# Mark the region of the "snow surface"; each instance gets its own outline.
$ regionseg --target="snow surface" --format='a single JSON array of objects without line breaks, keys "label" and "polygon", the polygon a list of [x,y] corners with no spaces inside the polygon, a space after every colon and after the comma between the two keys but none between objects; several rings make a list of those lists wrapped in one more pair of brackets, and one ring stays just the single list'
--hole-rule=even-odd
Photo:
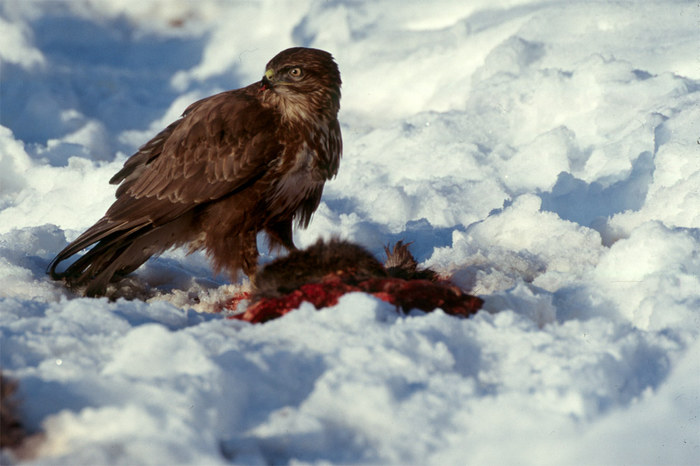
[{"label": "snow surface", "polygon": [[[52,1],[3,0],[0,4],[0,329],[3,371],[20,380],[21,415],[30,431],[45,431],[35,464],[221,464],[392,463],[415,464],[700,464],[700,139],[700,5],[686,1],[589,2],[584,0],[539,2],[533,0],[264,2],[114,0]],[[341,116],[345,151],[338,178],[329,183],[309,229],[295,234],[299,246],[333,235],[353,239],[379,255],[383,245],[400,239],[413,242],[415,256],[485,299],[485,310],[466,320],[435,312],[398,315],[390,305],[364,294],[345,295],[337,306],[317,312],[309,305],[262,326],[229,320],[209,311],[221,297],[242,287],[211,275],[204,255],[172,251],[148,262],[132,279],[148,300],[79,299],[44,275],[50,258],[100,217],[113,200],[114,188],[106,182],[131,153],[198,98],[258,80],[268,59],[293,44],[323,48],[335,54],[344,80]]]}]

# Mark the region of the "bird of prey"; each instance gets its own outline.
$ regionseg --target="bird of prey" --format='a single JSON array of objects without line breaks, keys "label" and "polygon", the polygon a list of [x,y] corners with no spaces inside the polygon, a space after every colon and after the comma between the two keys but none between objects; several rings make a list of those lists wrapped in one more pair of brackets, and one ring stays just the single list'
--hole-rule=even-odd
[{"label": "bird of prey", "polygon": [[[188,245],[191,252],[204,248],[216,272],[226,270],[235,281],[240,269],[250,277],[255,275],[259,253],[256,244],[257,233],[265,232],[271,248],[295,249],[292,234],[293,222],[305,228],[319,204],[325,182],[336,175],[342,151],[341,131],[337,116],[340,104],[340,73],[331,53],[316,49],[296,47],[282,51],[268,62],[262,80],[240,89],[222,92],[191,104],[180,118],[156,135],[128,159],[109,183],[118,184],[116,200],[101,219],[58,254],[49,265],[50,277],[64,280],[70,287],[82,289],[87,296],[104,295],[108,284],[135,270],[150,257],[173,247]],[[90,246],[87,252],[61,272],[56,269],[60,263]]]}]

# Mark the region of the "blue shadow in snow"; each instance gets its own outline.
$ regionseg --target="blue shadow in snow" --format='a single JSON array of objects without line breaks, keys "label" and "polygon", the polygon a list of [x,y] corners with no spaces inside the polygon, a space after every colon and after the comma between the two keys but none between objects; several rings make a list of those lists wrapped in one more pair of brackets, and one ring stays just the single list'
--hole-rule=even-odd
[{"label": "blue shadow in snow", "polygon": [[[385,245],[391,244],[392,245],[401,239],[406,243],[411,243],[410,248],[411,252],[419,263],[424,261],[431,257],[435,248],[450,246],[452,243],[452,235],[455,230],[460,230],[460,226],[448,227],[436,227],[430,224],[426,218],[419,219],[407,222],[405,230],[397,234],[387,234]],[[381,261],[385,257],[381,255]]]},{"label": "blue shadow in snow", "polygon": [[565,172],[560,173],[557,182],[551,192],[539,193],[542,200],[542,210],[556,213],[563,219],[577,223],[583,226],[593,226],[600,218],[608,218],[615,214],[629,210],[637,211],[643,206],[650,185],[652,181],[655,167],[652,152],[646,151],[641,153],[633,163],[632,168],[627,178],[615,182],[606,187],[598,182],[588,183]]},{"label": "blue shadow in snow", "polygon": [[[347,239],[362,245],[366,248],[382,262],[386,259],[384,246],[393,246],[397,241],[410,242],[410,251],[419,263],[424,261],[431,257],[436,247],[450,246],[452,242],[452,235],[455,230],[465,230],[461,225],[446,227],[437,227],[433,225],[425,218],[411,220],[406,223],[404,230],[398,233],[390,233],[386,225],[371,221],[362,221],[359,225],[355,236]],[[348,198],[324,199],[329,208],[336,212],[354,212],[358,210],[356,203],[353,199]]]},{"label": "blue shadow in snow", "polygon": [[16,137],[27,143],[45,144],[47,140],[59,138],[78,129],[84,124],[82,118],[73,118],[65,114],[65,110],[76,110],[83,115],[101,122],[109,133],[111,147],[103,154],[112,154],[116,150],[130,151],[135,148],[120,146],[116,136],[124,130],[144,128],[162,115],[179,93],[170,87],[170,80],[177,71],[194,67],[201,59],[205,41],[203,37],[167,37],[145,34],[124,18],[94,22],[86,19],[49,14],[38,18],[30,24],[34,38],[34,43],[46,59],[46,67],[27,69],[9,63],[3,66],[3,84],[0,88],[0,123],[12,130]]}]

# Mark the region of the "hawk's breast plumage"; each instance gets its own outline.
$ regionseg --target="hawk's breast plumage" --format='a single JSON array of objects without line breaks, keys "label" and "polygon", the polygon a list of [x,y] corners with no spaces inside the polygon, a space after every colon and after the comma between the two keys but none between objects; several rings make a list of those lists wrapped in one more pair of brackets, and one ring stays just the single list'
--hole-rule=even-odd
[{"label": "hawk's breast plumage", "polygon": [[[271,245],[294,249],[292,234],[293,221],[305,228],[319,204],[325,181],[337,174],[342,148],[342,138],[337,116],[340,98],[340,74],[332,56],[325,51],[298,47],[282,51],[268,63],[263,79],[244,88],[221,93],[191,104],[180,117],[138,150],[109,182],[117,185],[116,200],[101,219],[58,254],[48,267],[53,278],[65,280],[72,287],[83,287],[88,295],[104,294],[107,284],[133,271],[151,256],[174,246],[188,245],[193,250],[204,247],[216,270],[226,269],[234,279],[241,268],[249,277],[255,273],[258,256],[256,235],[265,231]],[[62,272],[57,271],[58,264],[91,245],[89,250]]]}]

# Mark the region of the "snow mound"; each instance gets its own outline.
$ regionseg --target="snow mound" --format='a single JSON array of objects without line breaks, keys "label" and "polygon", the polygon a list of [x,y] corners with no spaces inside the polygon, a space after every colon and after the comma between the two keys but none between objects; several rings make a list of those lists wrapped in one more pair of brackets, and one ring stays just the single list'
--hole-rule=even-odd
[{"label": "snow mound", "polygon": [[[645,1],[634,3],[500,1],[448,2],[251,2],[130,0],[121,2],[5,0],[0,7],[0,368],[18,383],[19,417],[29,433],[43,432],[43,439],[32,447],[33,464],[583,464],[700,464],[698,434],[700,267],[700,164],[697,127],[700,119],[700,69],[697,65],[698,6],[690,2]],[[343,75],[341,120],[345,150],[338,177],[328,184],[309,229],[294,234],[300,248],[334,236],[360,243],[379,258],[386,244],[409,240],[416,259],[484,300],[483,309],[466,320],[437,311],[397,314],[394,306],[366,293],[349,293],[320,313],[308,302],[278,319],[258,325],[225,318],[219,311],[226,297],[248,289],[247,280],[231,283],[211,272],[205,255],[176,249],[151,260],[128,279],[134,300],[85,299],[49,280],[44,271],[54,254],[102,216],[114,198],[108,180],[135,150],[198,98],[260,80],[265,63],[283,48],[300,45],[325,49],[334,54]],[[2,462],[23,462],[5,450]]]}]

